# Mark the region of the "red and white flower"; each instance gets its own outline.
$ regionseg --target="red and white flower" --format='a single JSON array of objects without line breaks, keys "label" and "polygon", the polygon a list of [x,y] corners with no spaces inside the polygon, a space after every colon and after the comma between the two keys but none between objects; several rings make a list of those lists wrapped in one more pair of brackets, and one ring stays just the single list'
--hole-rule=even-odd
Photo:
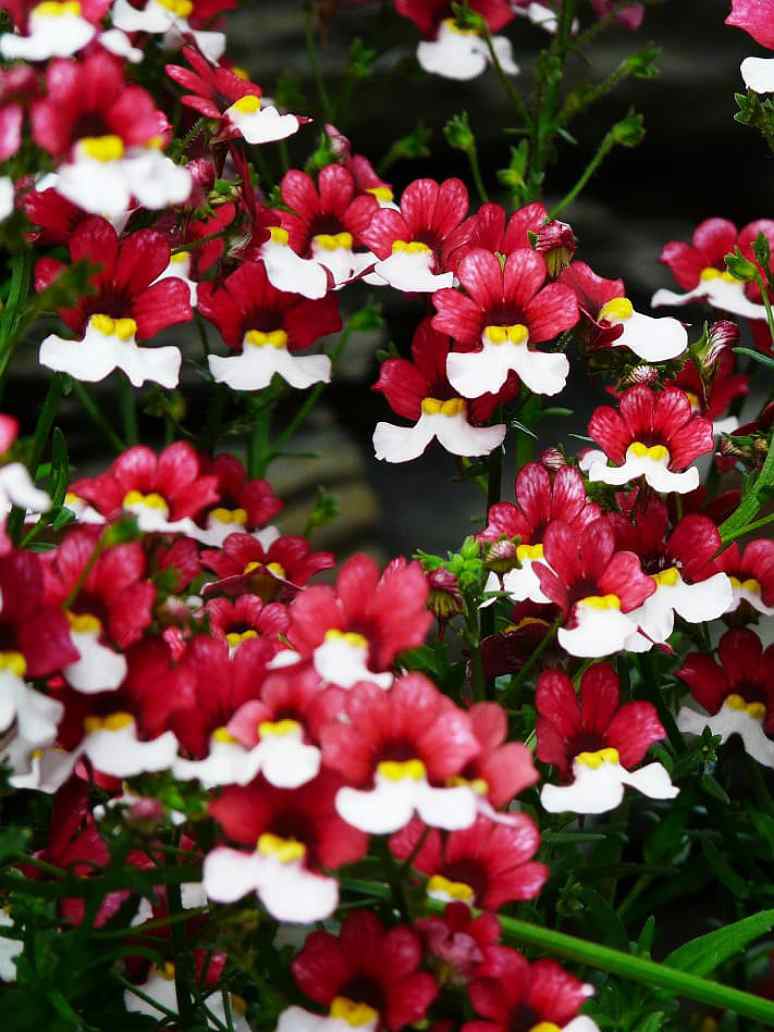
[{"label": "red and white flower", "polygon": [[500,926],[494,914],[485,912],[474,917],[469,907],[463,903],[448,903],[443,915],[421,918],[415,922],[415,926],[421,933],[433,967],[437,966],[444,982],[453,986],[464,986],[477,974],[490,946],[498,944],[500,937]]},{"label": "red and white flower", "polygon": [[122,62],[104,50],[98,49],[81,60],[54,59],[47,68],[47,96],[33,102],[31,113],[33,136],[36,143],[62,162],[58,170],[57,191],[87,212],[117,217],[128,210],[132,197],[142,206],[156,211],[186,201],[191,191],[192,180],[189,172],[166,157],[161,150],[168,127],[165,116],[155,106],[151,95],[140,86],[125,83]]},{"label": "red and white flower", "polygon": [[545,561],[534,565],[544,595],[561,609],[564,621],[557,634],[559,644],[571,655],[587,658],[601,658],[623,649],[627,640],[638,628],[630,614],[641,606],[656,590],[655,582],[643,573],[638,556],[632,552],[616,550],[614,525],[606,518],[600,517],[579,530],[559,521],[552,522],[545,532],[543,544]]},{"label": "red and white flower", "polygon": [[269,602],[288,587],[293,594],[315,574],[334,565],[335,557],[331,552],[313,552],[307,539],[301,536],[284,535],[273,539],[267,547],[253,535],[236,532],[228,536],[220,549],[202,551],[202,565],[216,573],[221,580],[212,586],[224,592],[238,594],[251,591]]},{"label": "red and white flower", "polygon": [[494,911],[511,902],[522,902],[536,898],[549,876],[549,868],[533,859],[540,845],[540,835],[537,825],[527,814],[511,814],[508,823],[494,822],[481,814],[470,827],[443,835],[434,829],[428,833],[421,821],[415,819],[405,829],[390,838],[390,849],[398,859],[404,860],[413,855],[423,836],[424,842],[412,861],[414,868],[430,876],[424,890],[430,898],[448,902],[459,902],[471,907]]},{"label": "red and white flower", "polygon": [[585,263],[576,260],[560,274],[560,281],[575,290],[580,309],[592,330],[592,335],[597,346],[602,343],[612,347],[625,347],[647,362],[663,362],[677,357],[684,352],[688,344],[687,331],[681,322],[671,317],[656,318],[637,312],[625,294],[623,280],[609,280],[599,276]]},{"label": "red and white flower", "polygon": [[496,812],[502,809],[506,809],[515,796],[535,783],[539,776],[534,766],[530,752],[521,742],[508,742],[508,725],[506,713],[501,706],[493,702],[481,702],[473,705],[468,712],[480,750],[455,779],[456,784],[470,784],[479,797],[479,811],[494,821],[512,822],[513,815]]},{"label": "red and white flower", "polygon": [[[179,1008],[175,978],[175,966],[170,962],[166,962],[163,967],[151,967],[144,981],[138,984],[137,988],[143,995],[142,997],[128,989],[124,992],[124,1004],[128,1012],[141,1014],[158,1021],[165,1014],[178,1014]],[[233,1032],[250,1032],[250,1027],[244,1016],[240,1013],[239,998],[215,989],[200,988],[199,991],[208,1011],[207,1028],[218,1029],[226,1026],[227,1019]],[[226,1005],[223,998],[225,994],[229,999],[229,1017],[226,1019]]]},{"label": "red and white flower", "polygon": [[[491,545],[495,554],[497,544],[507,542],[513,546],[509,565],[515,560],[515,566],[502,575],[502,588],[511,600],[516,602],[528,600],[545,605],[550,601],[543,592],[533,566],[536,562],[545,561],[543,538],[547,526],[554,520],[560,520],[574,529],[581,528],[600,516],[599,507],[588,500],[583,479],[575,468],[563,465],[553,478],[541,463],[527,463],[517,474],[514,485],[516,504],[501,501],[490,508],[488,526],[478,535],[478,540]],[[486,591],[499,590],[500,582],[495,573],[487,582]]]},{"label": "red and white flower", "polygon": [[690,624],[718,619],[732,604],[731,580],[714,560],[722,545],[720,534],[715,524],[709,517],[699,514],[688,514],[670,530],[667,507],[660,501],[654,499],[643,509],[635,509],[630,518],[615,513],[609,516],[615,526],[617,547],[636,553],[640,558],[643,568],[653,579],[657,589],[640,607],[628,614],[640,629],[626,642],[626,651],[645,652],[655,644],[665,643],[673,632],[675,613]]},{"label": "red and white flower", "polygon": [[221,0],[216,5],[209,0],[146,0],[143,6],[135,6],[128,0],[114,0],[111,15],[112,22],[118,28],[128,33],[144,33],[163,36],[162,45],[165,49],[177,49],[183,41],[192,37],[198,47],[208,60],[216,63],[224,53],[226,42],[224,33],[199,29],[200,20],[204,17],[209,20],[220,10],[228,10],[234,6],[232,0]]},{"label": "red and white flower", "polygon": [[506,425],[485,426],[471,425],[470,419],[477,423],[489,420],[497,406],[516,395],[516,384],[507,384],[498,394],[486,395],[469,404],[450,387],[446,373],[446,366],[450,343],[449,338],[433,329],[428,318],[419,325],[412,342],[412,362],[405,359],[388,359],[381,364],[379,379],[372,389],[383,392],[394,412],[416,423],[408,429],[384,421],[377,424],[373,437],[376,458],[392,462],[406,462],[418,457],[435,438],[450,454],[465,456],[485,455],[502,445],[506,431]]},{"label": "red and white flower", "polygon": [[650,798],[670,799],[679,794],[662,764],[655,762],[635,770],[653,744],[666,736],[652,703],[638,701],[620,705],[618,677],[611,666],[605,663],[592,666],[583,675],[578,697],[569,676],[558,670],[545,670],[538,679],[535,701],[538,713],[537,730],[537,756],[543,762],[556,767],[565,785],[544,784],[541,793],[541,802],[546,811],[597,814],[614,809],[623,801],[625,785],[634,788]]},{"label": "red and white flower", "polygon": [[210,355],[208,361],[214,379],[236,390],[256,391],[267,387],[276,373],[292,386],[303,389],[319,382],[330,382],[331,362],[327,355],[299,355],[295,352],[308,349],[318,338],[341,329],[337,300],[332,296],[309,301],[297,293],[286,293],[273,286],[264,262],[244,264],[228,276],[219,288],[208,282],[201,284],[199,290],[199,311],[218,327],[227,346],[238,354],[225,357]]},{"label": "red and white flower", "polygon": [[742,549],[736,541],[730,545],[718,556],[717,564],[728,576],[732,591],[732,597],[726,612],[735,611],[744,601],[764,616],[774,616],[774,541],[767,539],[757,539],[746,543]]},{"label": "red and white flower", "polygon": [[[750,34],[752,38],[768,49],[774,49],[774,3],[770,0],[732,0],[732,10],[726,19],[725,23],[742,29]],[[740,69],[745,85],[754,92],[763,94],[774,92],[774,58],[749,57],[743,60]]]},{"label": "red and white flower", "polygon": [[[485,70],[491,58],[486,41],[478,31],[460,26],[453,15],[452,4],[449,0],[395,0],[396,11],[414,22],[426,38],[417,45],[417,60],[424,70],[447,78],[464,81],[476,78]],[[508,74],[517,75],[520,68],[514,63],[511,44],[507,37],[494,34],[514,19],[515,14],[508,0],[472,0],[470,8],[484,18],[492,35],[492,45],[502,68]]]},{"label": "red and white flower", "polygon": [[692,697],[702,710],[686,705],[678,712],[677,723],[680,731],[700,736],[706,727],[724,743],[733,735],[739,735],[748,754],[764,766],[774,767],[774,714],[774,644],[764,650],[759,638],[751,629],[735,628],[725,633],[718,644],[719,665],[711,656],[704,653],[690,653],[676,675],[690,687]]},{"label": "red and white flower", "polygon": [[449,254],[448,265],[454,270],[468,251],[477,248],[508,255],[514,250],[532,248],[530,233],[537,237],[548,218],[547,212],[542,202],[533,202],[517,210],[508,217],[502,205],[490,202],[482,205],[477,212],[461,223],[451,236],[447,246]]},{"label": "red and white flower", "polygon": [[326,919],[338,906],[339,887],[336,878],[319,873],[321,867],[330,870],[359,860],[367,851],[368,837],[343,821],[335,812],[334,801],[341,781],[325,771],[314,780],[292,791],[274,788],[261,778],[244,787],[232,786],[225,788],[218,799],[210,804],[210,812],[229,839],[253,850],[249,852],[219,845],[207,855],[204,863],[203,882],[209,898],[222,903],[234,902],[254,890],[272,917],[279,921],[309,923]]},{"label": "red and white flower", "polygon": [[[2,547],[2,527],[13,506],[17,506],[26,512],[41,513],[48,512],[51,506],[51,499],[46,492],[36,487],[23,463],[10,461],[0,466],[0,551]],[[10,415],[0,414],[0,458],[7,456],[18,435],[19,425],[17,420]]]},{"label": "red and white flower", "polygon": [[431,179],[418,179],[409,184],[402,193],[399,210],[381,209],[375,213],[361,232],[361,238],[379,259],[373,271],[393,287],[405,292],[430,292],[453,285],[453,273],[447,270],[452,246],[459,246],[457,230],[468,211],[469,199],[467,189],[461,179],[451,178],[439,183]]},{"label": "red and white flower", "polygon": [[564,388],[569,370],[569,362],[564,354],[538,351],[533,346],[552,339],[577,324],[579,315],[575,293],[560,283],[545,284],[547,270],[544,258],[533,250],[520,249],[510,253],[503,267],[494,253],[477,249],[467,253],[458,265],[457,276],[466,293],[451,288],[438,291],[433,298],[437,313],[433,320],[433,328],[447,334],[464,347],[477,346],[476,351],[451,353],[447,361],[447,372],[451,385],[465,398],[476,398],[486,393],[495,393],[503,387],[510,372],[515,372],[528,388],[536,393],[554,395]]},{"label": "red and white flower", "polygon": [[[99,382],[116,369],[121,369],[136,388],[148,380],[172,389],[178,382],[182,355],[177,347],[140,347],[137,340],[143,343],[170,326],[190,320],[192,316],[187,287],[174,278],[154,282],[169,262],[170,248],[166,238],[154,230],[140,230],[120,240],[112,226],[104,219],[93,217],[81,223],[70,239],[69,250],[72,261],[86,260],[101,267],[91,278],[93,292],[81,298],[73,308],[59,311],[60,317],[79,339],[67,339],[55,334],[48,335],[41,344],[39,360],[46,367],[86,382]],[[36,288],[39,292],[52,284],[65,269],[65,265],[52,257],[38,260],[35,272]]]},{"label": "red and white flower", "polygon": [[[733,433],[739,426],[739,419],[733,415],[725,415],[733,399],[745,396],[749,391],[749,375],[736,372],[736,359],[730,348],[723,347],[714,359],[711,371],[703,378],[695,362],[690,359],[686,361],[675,378],[667,382],[666,386],[675,386],[685,391],[694,412],[712,420],[714,435]],[[714,323],[710,332],[717,327],[730,325],[722,323]],[[735,324],[730,324],[734,329],[738,337],[738,329]]]},{"label": "red and white flower", "polygon": [[682,494],[695,490],[699,484],[699,471],[691,463],[702,454],[713,451],[714,442],[711,420],[693,414],[689,398],[678,388],[668,387],[656,393],[644,384],[627,389],[620,397],[618,410],[608,406],[601,406],[595,410],[589,422],[589,433],[605,454],[607,461],[594,457],[589,466],[589,480],[619,486],[641,477],[656,491],[668,493],[673,491]]},{"label": "red and white flower", "polygon": [[40,2],[36,0],[14,0],[4,5],[11,15],[17,32],[0,35],[0,53],[7,60],[45,61],[53,57],[63,58],[71,56],[83,48],[94,38],[99,24],[110,6],[110,0],[55,0]]},{"label": "red and white flower", "polygon": [[290,606],[291,625],[288,637],[292,646],[304,658],[311,657],[318,674],[325,681],[347,689],[361,681],[370,682],[384,689],[388,689],[394,680],[390,669],[399,652],[418,646],[423,642],[433,618],[426,608],[429,589],[425,575],[417,562],[408,563],[402,559],[393,560],[381,575],[377,566],[369,557],[361,554],[352,557],[341,568],[335,587],[314,586],[299,594]]},{"label": "red and white flower", "polygon": [[321,727],[320,734],[324,765],[338,772],[348,784],[337,792],[336,808],[340,816],[354,827],[373,834],[390,834],[406,826],[416,812],[428,826],[450,829],[468,828],[476,818],[477,798],[474,789],[466,783],[457,785],[454,780],[480,749],[469,718],[421,674],[409,674],[399,678],[389,692],[368,683],[337,693],[335,717]]}]

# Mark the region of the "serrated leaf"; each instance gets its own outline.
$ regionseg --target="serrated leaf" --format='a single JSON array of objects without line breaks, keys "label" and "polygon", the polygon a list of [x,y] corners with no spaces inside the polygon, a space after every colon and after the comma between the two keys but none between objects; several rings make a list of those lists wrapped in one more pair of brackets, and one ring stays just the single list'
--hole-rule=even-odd
[{"label": "serrated leaf", "polygon": [[774,909],[769,909],[691,940],[668,955],[663,962],[667,965],[703,977],[711,973],[719,966],[744,949],[756,939],[770,932],[774,925]]}]

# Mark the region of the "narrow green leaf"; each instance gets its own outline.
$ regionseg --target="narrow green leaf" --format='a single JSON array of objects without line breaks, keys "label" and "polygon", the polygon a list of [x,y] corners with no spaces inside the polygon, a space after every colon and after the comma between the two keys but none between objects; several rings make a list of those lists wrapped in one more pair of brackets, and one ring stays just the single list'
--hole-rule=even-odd
[{"label": "narrow green leaf", "polygon": [[731,349],[737,354],[743,355],[771,369],[774,369],[774,358],[752,349],[741,347]]},{"label": "narrow green leaf", "polygon": [[708,975],[723,963],[745,948],[750,943],[774,928],[774,910],[769,909],[691,940],[668,955],[663,962],[671,967],[700,976]]}]

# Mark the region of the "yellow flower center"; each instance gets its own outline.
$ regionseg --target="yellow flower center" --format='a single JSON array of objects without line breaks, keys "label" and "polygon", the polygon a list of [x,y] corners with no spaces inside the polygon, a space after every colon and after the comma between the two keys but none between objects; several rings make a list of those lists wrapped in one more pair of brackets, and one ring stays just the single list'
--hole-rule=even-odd
[{"label": "yellow flower center", "polygon": [[527,560],[535,561],[544,559],[544,549],[542,544],[521,544],[517,546],[516,555],[519,562],[523,562]]},{"label": "yellow flower center", "polygon": [[620,610],[621,604],[619,597],[614,594],[609,594],[602,596],[598,595],[590,596],[581,599],[577,605],[582,605],[592,609],[601,610]]},{"label": "yellow flower center", "polygon": [[379,187],[368,188],[366,191],[374,196],[378,200],[387,202],[391,202],[394,196],[393,191],[389,188],[385,186],[377,186]]},{"label": "yellow flower center", "polygon": [[6,671],[19,678],[23,678],[26,673],[27,667],[26,661],[22,653],[15,651],[0,652],[0,671]]},{"label": "yellow flower center", "polygon": [[695,393],[688,391],[684,391],[685,394],[689,401],[690,406],[692,411],[696,412],[700,411],[701,407],[700,402],[698,397]]},{"label": "yellow flower center", "polygon": [[239,744],[238,739],[233,736],[226,726],[222,726],[217,728],[212,732],[211,741],[219,743],[232,744]]},{"label": "yellow flower center", "polygon": [[257,851],[264,856],[271,857],[284,864],[294,863],[303,859],[306,853],[306,846],[294,838],[284,838],[268,832],[261,835],[257,844]]},{"label": "yellow flower center", "polygon": [[247,522],[247,512],[242,508],[230,509],[219,507],[211,511],[210,516],[217,521],[223,524],[230,524],[245,525]]},{"label": "yellow flower center", "polygon": [[264,569],[274,576],[281,579],[286,579],[286,572],[283,566],[277,562],[271,562],[265,565],[255,561],[249,561],[246,565],[243,571],[243,575],[248,574],[256,570]]},{"label": "yellow flower center", "polygon": [[57,2],[57,0],[44,0],[44,2],[38,4],[31,10],[31,16],[50,18],[54,18],[66,16],[80,16],[81,12],[81,6],[78,0],[65,0],[65,2]]},{"label": "yellow flower center", "polygon": [[703,269],[700,275],[700,280],[704,282],[721,279],[726,282],[736,283],[741,282],[728,271],[722,271],[713,267],[708,267]]},{"label": "yellow flower center", "polygon": [[604,304],[599,313],[598,318],[608,320],[614,319],[624,321],[632,317],[634,310],[632,303],[627,297],[618,297],[610,300]]},{"label": "yellow flower center", "polygon": [[248,71],[244,68],[239,66],[232,66],[231,71],[236,77],[244,81],[249,81],[249,75]]},{"label": "yellow flower center", "polygon": [[182,264],[189,260],[191,256],[189,251],[183,250],[172,254],[169,261],[173,264]]},{"label": "yellow flower center", "polygon": [[726,698],[725,702],[728,707],[739,712],[745,712],[752,718],[761,722],[766,715],[766,706],[760,702],[747,703],[745,699],[739,694],[731,694]]},{"label": "yellow flower center", "polygon": [[424,763],[416,757],[406,761],[381,761],[377,767],[377,775],[389,781],[396,782],[408,780],[419,782],[426,779],[426,769]]},{"label": "yellow flower center", "polygon": [[392,253],[406,253],[410,254],[431,253],[431,248],[427,245],[419,241],[413,241],[395,240],[392,245]]},{"label": "yellow flower center", "polygon": [[257,631],[253,629],[249,629],[243,632],[233,632],[227,633],[226,638],[228,645],[232,648],[236,648],[244,642],[258,637]]},{"label": "yellow flower center", "polygon": [[124,509],[131,509],[132,507],[141,506],[152,510],[156,510],[166,515],[169,511],[168,506],[165,500],[160,494],[153,492],[146,495],[135,489],[131,489],[125,496],[122,504]]},{"label": "yellow flower center", "polygon": [[288,231],[281,227],[275,226],[269,227],[270,238],[272,242],[280,244],[287,245],[289,241],[289,235]]},{"label": "yellow flower center", "polygon": [[729,579],[733,587],[738,590],[744,590],[752,594],[761,595],[761,586],[759,581],[753,578],[749,578],[742,581],[734,576],[730,576]]},{"label": "yellow flower center", "polygon": [[484,332],[484,337],[486,341],[492,344],[501,344],[510,343],[518,345],[523,345],[527,343],[529,335],[528,328],[522,324],[516,324],[507,326],[500,326],[490,325],[485,327]]},{"label": "yellow flower center", "polygon": [[430,397],[425,397],[421,403],[421,409],[424,414],[433,415],[441,414],[449,417],[458,415],[465,411],[465,401],[461,398],[455,398],[444,401]]},{"label": "yellow flower center", "polygon": [[332,628],[326,631],[325,636],[325,641],[342,641],[353,648],[368,649],[368,642],[365,636],[356,632],[345,632],[336,628]]},{"label": "yellow flower center", "polygon": [[627,448],[627,457],[647,458],[652,461],[661,463],[668,464],[670,460],[670,454],[668,450],[665,446],[660,444],[651,446],[650,447],[639,441],[635,441]]},{"label": "yellow flower center", "polygon": [[301,726],[297,721],[287,718],[276,722],[266,721],[260,723],[258,729],[259,736],[262,738],[269,737],[285,737],[301,731]]},{"label": "yellow flower center", "polygon": [[98,313],[91,316],[89,323],[91,327],[106,337],[115,337],[124,343],[132,340],[137,331],[137,324],[133,318],[122,318],[114,319],[107,315]]},{"label": "yellow flower center", "polygon": [[96,616],[86,613],[78,614],[66,611],[65,615],[73,632],[78,633],[88,633],[99,634],[102,629],[101,621]]},{"label": "yellow flower center", "polygon": [[175,967],[174,963],[170,961],[166,961],[163,965],[157,969],[160,976],[167,981],[172,981],[175,977]]},{"label": "yellow flower center", "polygon": [[353,245],[353,236],[348,232],[341,232],[337,234],[320,234],[313,237],[313,244],[323,251],[334,251],[340,249],[351,249]]},{"label": "yellow flower center", "polygon": [[235,109],[240,113],[245,114],[255,114],[261,109],[261,97],[251,94],[247,94],[236,101],[232,106]]},{"label": "yellow flower center", "polygon": [[459,26],[454,18],[448,18],[443,20],[442,27],[447,30],[463,36],[474,36],[478,35],[475,29],[470,29]]},{"label": "yellow flower center", "polygon": [[439,895],[450,899],[467,903],[471,903],[475,897],[475,893],[473,889],[465,883],[452,881],[440,875],[434,875],[429,880],[426,887],[426,891],[428,895]]},{"label": "yellow flower center", "polygon": [[288,335],[284,330],[280,329],[269,332],[265,332],[253,329],[245,334],[244,340],[246,344],[256,347],[270,347],[280,350],[286,349],[288,341]]},{"label": "yellow flower center", "polygon": [[583,752],[575,756],[575,762],[594,770],[598,769],[607,763],[613,765],[619,763],[619,754],[617,750],[613,748],[606,748],[593,752]]},{"label": "yellow flower center", "polygon": [[176,16],[182,18],[187,18],[193,10],[193,5],[192,0],[156,0],[160,5]]},{"label": "yellow flower center", "polygon": [[134,724],[134,719],[131,714],[124,712],[116,712],[103,718],[98,716],[89,716],[84,719],[84,728],[87,733],[94,733],[100,731],[105,731],[116,732]]},{"label": "yellow flower center", "polygon": [[120,160],[124,154],[124,146],[122,138],[113,134],[103,136],[82,138],[79,142],[79,147],[91,159],[104,163]]},{"label": "yellow flower center", "polygon": [[477,795],[482,796],[486,796],[489,787],[487,782],[483,778],[467,779],[460,775],[456,775],[451,777],[447,780],[447,784],[451,787],[468,787]]},{"label": "yellow flower center", "polygon": [[652,578],[658,586],[663,586],[674,587],[680,582],[680,573],[676,567],[671,567],[653,575]]},{"label": "yellow flower center", "polygon": [[530,1032],[561,1032],[561,1028],[552,1022],[541,1022],[531,1028]]},{"label": "yellow flower center", "polygon": [[331,1003],[329,1015],[331,1019],[343,1021],[351,1027],[360,1028],[377,1022],[379,1018],[378,1012],[367,1004],[353,1001],[345,997],[335,997]]}]

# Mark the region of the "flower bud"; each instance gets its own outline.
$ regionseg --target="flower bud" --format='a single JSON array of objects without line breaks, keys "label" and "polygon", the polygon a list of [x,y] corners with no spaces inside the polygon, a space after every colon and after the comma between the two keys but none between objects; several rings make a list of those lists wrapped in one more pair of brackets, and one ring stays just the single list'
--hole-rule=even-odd
[{"label": "flower bud", "polygon": [[539,460],[543,467],[552,472],[556,472],[568,464],[566,458],[559,448],[551,447],[544,450]]},{"label": "flower bud", "polygon": [[623,377],[621,381],[621,387],[628,387],[641,384],[649,385],[655,383],[659,378],[659,372],[655,367],[645,364],[640,364],[629,369]]},{"label": "flower bud", "polygon": [[430,588],[428,600],[428,607],[435,615],[439,621],[444,622],[463,612],[463,601],[456,575],[446,569],[440,568],[429,573],[427,577]]},{"label": "flower bud", "polygon": [[553,278],[557,277],[561,271],[569,265],[577,248],[577,240],[573,231],[569,224],[558,220],[551,220],[539,228],[535,234],[534,249],[544,255],[549,274]]},{"label": "flower bud", "polygon": [[755,280],[758,273],[756,265],[742,255],[737,247],[735,253],[725,255],[724,259],[728,272],[738,280],[745,282],[751,282]]}]

